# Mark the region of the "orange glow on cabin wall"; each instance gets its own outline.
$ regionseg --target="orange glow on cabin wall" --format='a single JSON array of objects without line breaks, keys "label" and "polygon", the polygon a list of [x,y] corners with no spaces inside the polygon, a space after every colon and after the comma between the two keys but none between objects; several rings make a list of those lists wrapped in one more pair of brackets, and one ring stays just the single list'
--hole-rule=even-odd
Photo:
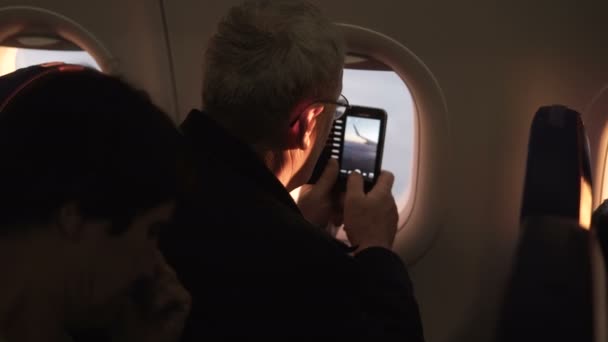
[{"label": "orange glow on cabin wall", "polygon": [[599,200],[598,201],[598,205],[602,203],[608,196],[608,165],[606,164],[608,161],[608,123],[607,123],[603,133],[601,142],[600,146],[604,146],[605,150],[600,155],[601,160],[598,164],[598,174],[602,174],[601,183],[602,187]]},{"label": "orange glow on cabin wall", "polygon": [[10,73],[16,70],[16,58],[17,50],[16,48],[0,46],[0,76]]},{"label": "orange glow on cabin wall", "polygon": [[592,190],[590,184],[586,181],[584,177],[581,177],[580,205],[579,212],[579,225],[586,230],[590,230],[592,211],[592,200],[593,202],[592,194]]}]

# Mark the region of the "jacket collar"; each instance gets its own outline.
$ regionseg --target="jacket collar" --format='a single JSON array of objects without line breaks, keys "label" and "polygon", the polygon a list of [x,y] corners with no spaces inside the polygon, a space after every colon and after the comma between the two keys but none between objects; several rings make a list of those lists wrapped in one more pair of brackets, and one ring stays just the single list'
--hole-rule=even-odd
[{"label": "jacket collar", "polygon": [[[226,167],[241,175],[250,182],[255,184],[299,215],[302,214],[290,194],[249,146],[232,135],[225,129],[206,114],[198,110],[192,110],[181,125],[180,129],[193,148],[196,156],[202,156],[206,163],[210,162],[221,167]],[[328,240],[347,253],[353,252],[357,247],[350,247],[327,234]]]},{"label": "jacket collar", "polygon": [[261,188],[270,193],[273,197],[299,214],[301,214],[294,200],[286,189],[249,146],[232,135],[224,128],[203,112],[195,109],[190,112],[179,128],[195,150],[195,155],[204,157],[204,161],[213,161],[214,164],[229,168],[236,173],[245,177],[251,182],[256,184]]}]

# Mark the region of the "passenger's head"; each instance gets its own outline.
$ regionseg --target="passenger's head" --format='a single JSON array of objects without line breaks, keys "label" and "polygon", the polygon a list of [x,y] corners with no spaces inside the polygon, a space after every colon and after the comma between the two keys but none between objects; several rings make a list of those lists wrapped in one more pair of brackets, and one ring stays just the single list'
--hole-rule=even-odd
[{"label": "passenger's head", "polygon": [[227,15],[219,24],[216,32],[210,41],[205,56],[203,83],[203,106],[212,117],[240,139],[263,152],[275,152],[274,157],[280,159],[280,154],[289,151],[297,153],[296,162],[301,164],[298,171],[301,184],[310,174],[329,132],[336,107],[330,103],[338,100],[342,86],[342,73],[345,49],[343,39],[337,27],[314,6],[304,1],[272,0],[256,0],[246,2],[231,9]]},{"label": "passenger's head", "polygon": [[80,315],[118,295],[124,294],[137,278],[151,275],[158,259],[157,236],[159,228],[170,219],[179,188],[180,152],[180,136],[170,118],[147,99],[145,95],[120,80],[89,69],[65,65],[49,67],[39,66],[22,69],[0,78],[0,243],[34,246],[42,264],[47,263],[48,268],[38,272],[49,272],[48,284],[65,283],[63,294],[71,312]]}]

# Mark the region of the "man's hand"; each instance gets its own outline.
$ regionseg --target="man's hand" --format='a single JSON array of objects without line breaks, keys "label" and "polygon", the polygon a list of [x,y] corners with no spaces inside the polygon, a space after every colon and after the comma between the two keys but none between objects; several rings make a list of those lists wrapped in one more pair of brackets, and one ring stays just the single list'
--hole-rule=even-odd
[{"label": "man's hand", "polygon": [[120,322],[111,341],[174,342],[178,341],[184,327],[185,320],[190,311],[191,301],[190,295],[182,286],[173,270],[166,262],[159,251],[157,269],[154,277],[140,280],[135,286],[132,293],[121,314]]},{"label": "man's hand", "polygon": [[366,194],[364,191],[364,182],[362,176],[354,171],[348,178],[344,209],[344,228],[349,240],[353,246],[358,246],[357,252],[369,247],[383,247],[391,250],[396,233],[398,218],[398,214],[395,202],[391,191],[394,180],[392,173],[383,170],[376,183],[371,191]]},{"label": "man's hand", "polygon": [[330,158],[324,171],[318,180],[316,184],[306,184],[301,187],[298,199],[297,204],[304,217],[313,224],[324,229],[327,227],[330,220],[337,226],[341,225],[342,221],[342,207],[340,199],[340,195],[334,192],[334,186],[338,177],[339,167],[336,159]]}]

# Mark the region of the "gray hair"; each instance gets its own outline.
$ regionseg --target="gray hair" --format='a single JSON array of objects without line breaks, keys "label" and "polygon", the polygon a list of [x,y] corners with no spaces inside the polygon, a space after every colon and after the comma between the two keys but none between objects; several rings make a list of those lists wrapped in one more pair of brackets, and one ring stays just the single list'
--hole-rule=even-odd
[{"label": "gray hair", "polygon": [[205,56],[203,83],[203,104],[206,111],[234,134],[249,144],[262,144],[277,147],[282,145],[288,124],[290,111],[300,101],[308,97],[316,99],[333,95],[340,87],[345,51],[344,41],[338,28],[313,5],[304,1],[274,0],[253,0],[232,8],[218,26],[217,31],[210,41]]}]

